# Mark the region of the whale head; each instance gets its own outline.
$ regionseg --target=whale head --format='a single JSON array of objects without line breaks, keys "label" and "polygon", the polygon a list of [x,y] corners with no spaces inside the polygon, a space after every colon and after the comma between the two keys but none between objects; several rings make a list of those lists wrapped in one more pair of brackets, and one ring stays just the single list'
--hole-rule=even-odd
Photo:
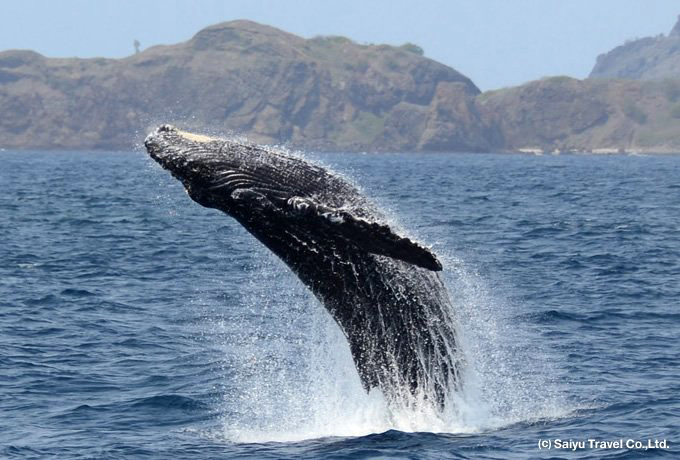
[{"label": "whale head", "polygon": [[[276,155],[246,143],[223,139],[187,132],[166,124],[160,126],[148,135],[144,142],[147,151],[152,158],[175,177],[181,181],[190,197],[203,206],[220,209],[228,213],[233,214],[237,205],[245,203],[244,198],[256,193],[261,196],[263,190],[267,190],[268,200],[290,193],[278,178],[273,177],[273,171],[264,171]],[[248,200],[250,211],[257,207],[258,200]]]},{"label": "whale head", "polygon": [[165,124],[160,126],[146,137],[144,144],[149,155],[164,168],[168,170],[188,188],[198,187],[203,183],[208,186],[215,174],[219,174],[224,169],[239,167],[234,161],[230,161],[229,155],[220,154],[225,150],[219,144],[224,143],[217,139],[180,130],[170,125]]},{"label": "whale head", "polygon": [[202,206],[218,209],[234,217],[252,233],[271,248],[280,243],[283,233],[294,234],[301,247],[286,243],[286,248],[272,249],[285,260],[289,248],[296,247],[295,251],[313,253],[315,243],[310,235],[320,233],[335,240],[337,244],[350,244],[364,251],[397,259],[434,271],[442,270],[441,264],[429,249],[394,232],[353,186],[318,166],[275,149],[227,139],[220,139],[186,132],[168,125],[161,125],[145,139],[145,146],[150,156],[182,182],[190,197]]}]

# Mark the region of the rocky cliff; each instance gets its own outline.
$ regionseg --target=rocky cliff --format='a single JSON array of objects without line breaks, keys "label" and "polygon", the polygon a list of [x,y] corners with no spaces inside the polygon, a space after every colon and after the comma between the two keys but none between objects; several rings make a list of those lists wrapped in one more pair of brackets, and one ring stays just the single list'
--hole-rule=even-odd
[{"label": "rocky cliff", "polygon": [[247,21],[234,21],[207,27],[187,42],[169,46],[157,46],[123,59],[53,59],[28,51],[0,52],[0,148],[82,148],[127,149],[139,143],[148,125],[169,121],[188,128],[246,135],[253,141],[322,150],[427,150],[470,151],[495,149],[500,142],[497,130],[485,120],[474,101],[480,90],[465,76],[444,65],[423,57],[418,46],[359,45],[343,37],[302,38],[271,27]]},{"label": "rocky cliff", "polygon": [[554,77],[536,81],[517,87],[484,93],[478,97],[479,109],[493,117],[487,122],[496,124],[502,135],[504,148],[508,150],[577,152],[590,151],[604,153],[624,151],[655,152],[680,152],[680,81],[672,80],[655,81],[603,80],[594,79],[580,80],[567,77]]},{"label": "rocky cliff", "polygon": [[662,34],[655,37],[648,37],[630,41],[598,57],[595,65],[590,74],[590,78],[613,78],[649,80],[653,79],[680,78],[680,18],[668,36]]}]

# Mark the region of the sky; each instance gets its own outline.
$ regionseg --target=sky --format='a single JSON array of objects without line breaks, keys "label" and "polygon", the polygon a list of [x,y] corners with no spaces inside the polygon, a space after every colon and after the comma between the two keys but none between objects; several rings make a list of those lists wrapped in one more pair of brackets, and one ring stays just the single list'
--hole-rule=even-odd
[{"label": "sky", "polygon": [[480,89],[487,90],[516,85],[547,76],[566,75],[584,79],[593,67],[597,56],[631,39],[669,33],[680,13],[680,1],[676,0],[391,0],[221,0],[0,0],[0,51],[10,49],[31,49],[49,57],[122,57],[134,53],[133,41],[138,39],[142,49],[156,44],[172,44],[187,40],[204,27],[228,20],[247,19],[273,26],[307,38],[319,35],[343,35],[359,43],[383,43],[395,45],[411,42],[423,47],[426,56],[450,66],[471,78]]}]

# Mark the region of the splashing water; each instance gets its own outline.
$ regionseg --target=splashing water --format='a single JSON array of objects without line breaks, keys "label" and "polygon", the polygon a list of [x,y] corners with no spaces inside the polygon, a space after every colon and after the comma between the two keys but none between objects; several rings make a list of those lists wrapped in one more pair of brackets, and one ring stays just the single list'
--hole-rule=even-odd
[{"label": "splashing water", "polygon": [[239,293],[238,308],[228,308],[232,313],[211,325],[223,341],[221,345],[225,354],[224,373],[232,390],[225,395],[222,437],[235,442],[289,441],[336,436],[360,436],[392,429],[409,432],[471,433],[491,430],[519,422],[562,417],[568,413],[550,376],[549,357],[542,351],[528,346],[526,335],[520,334],[504,315],[509,313],[490,297],[480,278],[459,260],[448,256],[445,266],[454,268],[445,273],[457,320],[458,339],[465,359],[461,388],[450,391],[444,413],[440,413],[428,404],[416,404],[388,405],[380,390],[374,389],[368,394],[362,386],[343,333],[323,307],[277,258],[262,248],[257,248],[260,264],[247,276],[248,280]]},{"label": "splashing water", "polygon": [[[248,249],[255,251],[255,267],[247,267],[229,305],[220,305],[220,319],[208,325],[224,354],[223,372],[228,389],[222,402],[223,432],[209,435],[235,442],[293,441],[334,436],[360,436],[392,430],[410,432],[475,433],[498,429],[516,423],[564,417],[571,413],[553,377],[555,358],[541,348],[516,319],[513,306],[507,305],[503,298],[491,294],[483,278],[456,256],[438,251],[445,268],[443,274],[451,299],[458,345],[462,352],[461,385],[449,391],[444,412],[438,411],[421,396],[415,402],[407,390],[403,401],[390,404],[376,387],[367,393],[363,388],[345,337],[326,309],[277,257],[248,237]],[[388,214],[389,224],[408,234],[382,203]],[[345,175],[332,171],[355,186],[361,188]]]},{"label": "splashing water", "polygon": [[452,296],[454,309],[460,323],[459,340],[467,361],[464,376],[464,390],[455,397],[461,409],[451,415],[475,431],[486,431],[521,422],[560,418],[572,413],[557,383],[555,362],[559,360],[552,352],[539,346],[540,340],[522,328],[522,324],[512,306],[491,295],[483,280],[460,259],[448,255],[445,264],[452,268],[446,275],[447,284]]}]

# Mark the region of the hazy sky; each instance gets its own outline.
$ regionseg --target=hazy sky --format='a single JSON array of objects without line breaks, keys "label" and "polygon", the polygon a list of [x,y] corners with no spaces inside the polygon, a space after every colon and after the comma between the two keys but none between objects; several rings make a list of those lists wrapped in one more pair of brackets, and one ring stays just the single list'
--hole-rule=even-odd
[{"label": "hazy sky", "polygon": [[133,40],[139,40],[143,48],[157,44],[171,44],[188,39],[203,27],[227,20],[248,19],[274,26],[305,37],[320,35],[343,35],[361,43],[385,43],[398,45],[412,41],[423,47],[427,56],[451,66],[468,76],[483,90],[518,84],[549,75],[567,75],[582,78],[588,75],[598,54],[605,52],[629,39],[669,32],[680,13],[680,0],[424,0],[416,1],[394,0],[291,0],[287,1],[241,0],[224,1],[212,0],[0,0],[0,49],[32,49],[51,57],[121,57],[133,53]]}]

